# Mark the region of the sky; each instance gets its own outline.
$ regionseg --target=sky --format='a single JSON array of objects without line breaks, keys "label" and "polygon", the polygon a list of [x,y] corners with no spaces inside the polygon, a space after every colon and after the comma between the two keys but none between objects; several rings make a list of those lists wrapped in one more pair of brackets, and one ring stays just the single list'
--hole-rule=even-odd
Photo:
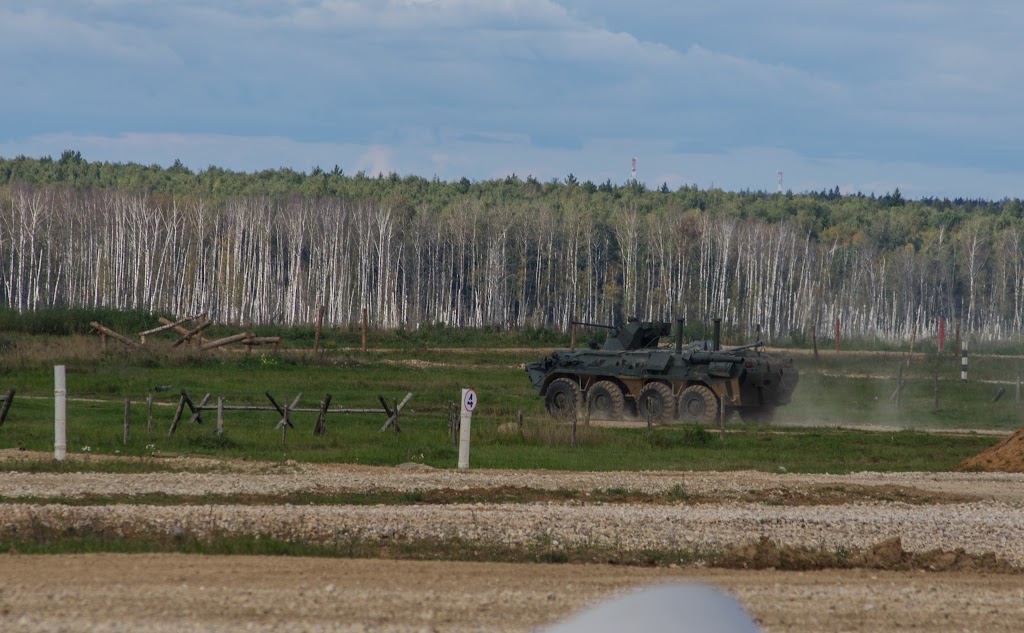
[{"label": "sky", "polygon": [[0,156],[58,157],[65,149],[80,150],[85,160],[170,165],[177,159],[197,172],[211,165],[246,172],[288,167],[309,173],[314,167],[364,173],[478,181],[509,176],[622,183],[631,177],[631,158],[637,157],[637,179],[647,184],[776,192],[781,170],[783,190],[886,194],[899,188],[904,197],[1024,198],[1024,4],[1015,0],[861,0],[717,0],[617,0],[0,0]]}]

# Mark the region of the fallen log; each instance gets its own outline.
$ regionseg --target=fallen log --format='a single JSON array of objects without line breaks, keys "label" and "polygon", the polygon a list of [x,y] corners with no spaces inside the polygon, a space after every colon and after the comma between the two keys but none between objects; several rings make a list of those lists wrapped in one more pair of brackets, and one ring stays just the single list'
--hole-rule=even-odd
[{"label": "fallen log", "polygon": [[94,331],[117,340],[130,348],[138,348],[139,344],[123,335],[95,321],[93,322],[89,322]]},{"label": "fallen log", "polygon": [[232,343],[253,338],[256,336],[251,333],[241,333],[208,342],[201,345],[201,350],[208,350]]},{"label": "fallen log", "polygon": [[[212,325],[212,321],[207,319],[191,330],[187,331],[176,341],[172,345],[172,347],[177,347],[183,343],[190,340],[207,328]],[[202,337],[199,337],[200,343],[204,343]]]},{"label": "fallen log", "polygon": [[139,333],[138,335],[142,344],[145,344],[145,338],[150,335],[158,333],[181,326],[185,323],[205,317],[204,313],[194,316],[182,318],[175,322],[171,322],[166,319],[161,318],[160,320],[163,324],[163,325]]}]

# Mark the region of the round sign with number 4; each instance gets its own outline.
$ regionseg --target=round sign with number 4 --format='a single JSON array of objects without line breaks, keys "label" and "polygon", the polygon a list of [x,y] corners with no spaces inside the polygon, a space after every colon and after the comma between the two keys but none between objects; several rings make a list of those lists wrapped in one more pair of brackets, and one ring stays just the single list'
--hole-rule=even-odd
[{"label": "round sign with number 4", "polygon": [[464,409],[469,412],[473,412],[477,404],[478,397],[474,389],[467,389],[464,394],[463,405]]}]

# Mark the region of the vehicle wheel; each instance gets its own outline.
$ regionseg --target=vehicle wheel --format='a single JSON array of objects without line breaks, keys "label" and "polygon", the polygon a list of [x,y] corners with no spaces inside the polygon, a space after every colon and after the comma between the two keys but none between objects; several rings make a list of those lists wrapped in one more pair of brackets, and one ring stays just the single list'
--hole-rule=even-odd
[{"label": "vehicle wheel", "polygon": [[567,378],[560,378],[553,381],[547,388],[545,402],[548,413],[552,416],[558,418],[570,417],[576,409],[580,394],[579,385],[574,381]]},{"label": "vehicle wheel", "polygon": [[587,396],[588,406],[592,418],[610,420],[616,420],[622,418],[624,407],[624,397],[622,391],[613,381],[598,381],[588,391]]},{"label": "vehicle wheel", "polygon": [[718,421],[718,401],[712,390],[703,385],[691,385],[684,390],[679,398],[679,416],[681,421],[689,423],[712,424]]},{"label": "vehicle wheel", "polygon": [[770,424],[773,419],[775,412],[775,408],[770,406],[764,406],[756,408],[742,408],[738,409],[742,420],[747,423],[754,424],[761,424],[765,425]]},{"label": "vehicle wheel", "polygon": [[666,385],[659,383],[652,383],[642,390],[637,400],[637,408],[639,417],[644,420],[650,418],[653,422],[660,423],[670,420],[673,416],[674,410],[674,401],[671,389]]}]

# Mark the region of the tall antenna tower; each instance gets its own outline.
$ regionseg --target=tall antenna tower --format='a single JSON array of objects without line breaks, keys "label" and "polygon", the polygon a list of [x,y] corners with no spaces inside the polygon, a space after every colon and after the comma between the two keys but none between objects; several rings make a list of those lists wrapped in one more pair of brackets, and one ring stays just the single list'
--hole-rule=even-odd
[{"label": "tall antenna tower", "polygon": [[777,173],[778,193],[782,193],[783,177],[783,171],[779,170]]},{"label": "tall antenna tower", "polygon": [[636,177],[637,165],[637,158],[634,156],[632,159],[632,163],[630,179],[630,184],[635,184],[637,181]]}]

